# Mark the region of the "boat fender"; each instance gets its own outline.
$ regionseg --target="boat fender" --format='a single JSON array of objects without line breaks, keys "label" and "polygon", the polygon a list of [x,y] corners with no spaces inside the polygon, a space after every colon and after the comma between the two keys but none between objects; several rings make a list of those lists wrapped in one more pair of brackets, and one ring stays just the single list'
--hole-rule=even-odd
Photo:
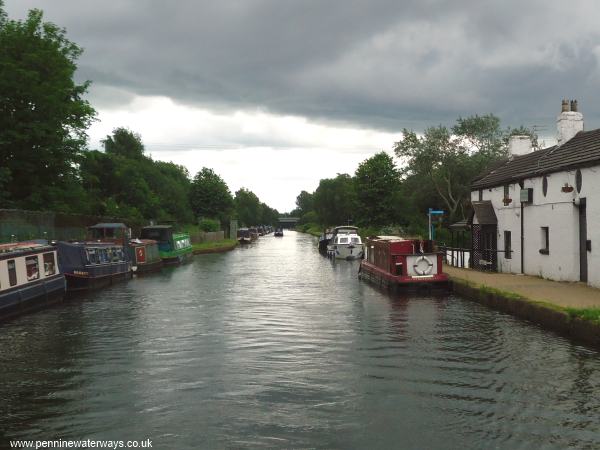
[{"label": "boat fender", "polygon": [[[423,255],[417,259],[415,264],[413,266],[415,272],[419,275],[426,275],[430,274],[433,268],[433,263],[427,256]],[[419,270],[418,266],[421,261],[426,261],[428,265],[427,268],[423,269],[424,270]]]}]

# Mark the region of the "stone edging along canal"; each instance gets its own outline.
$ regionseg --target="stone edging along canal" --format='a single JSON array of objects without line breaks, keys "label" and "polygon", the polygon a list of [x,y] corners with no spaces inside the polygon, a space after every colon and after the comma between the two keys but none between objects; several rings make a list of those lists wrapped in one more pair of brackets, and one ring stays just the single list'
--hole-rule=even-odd
[{"label": "stone edging along canal", "polygon": [[511,292],[502,291],[469,281],[451,277],[454,293],[494,309],[509,313],[513,315],[540,325],[548,329],[595,346],[600,348],[600,323],[578,317],[574,317],[561,307],[547,303],[537,302]]}]

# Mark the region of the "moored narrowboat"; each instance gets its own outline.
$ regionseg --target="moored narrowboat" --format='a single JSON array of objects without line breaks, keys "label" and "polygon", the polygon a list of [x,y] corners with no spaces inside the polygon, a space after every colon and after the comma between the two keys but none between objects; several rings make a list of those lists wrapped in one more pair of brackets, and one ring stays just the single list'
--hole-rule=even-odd
[{"label": "moored narrowboat", "polygon": [[256,227],[252,227],[248,229],[250,234],[251,240],[257,240],[259,237],[258,229]]},{"label": "moored narrowboat", "polygon": [[132,278],[131,263],[126,249],[122,244],[107,242],[82,241],[84,242],[57,242],[59,265],[66,278],[68,291],[75,291],[100,288],[111,284],[117,281]]},{"label": "moored narrowboat", "polygon": [[332,230],[326,229],[323,233],[319,238],[318,245],[319,252],[324,255],[328,255],[328,246],[333,236],[333,234]]},{"label": "moored narrowboat", "polygon": [[163,266],[163,261],[160,255],[158,242],[154,240],[136,238],[129,241],[128,251],[132,266],[132,271],[136,274],[141,274],[159,271]]},{"label": "moored narrowboat", "polygon": [[60,272],[57,262],[57,249],[41,241],[39,242],[24,242],[5,244],[0,244],[0,319],[4,319],[63,299],[66,288],[64,275]]},{"label": "moored narrowboat", "polygon": [[421,286],[425,287],[448,288],[448,276],[442,271],[442,254],[435,251],[434,244],[431,240],[407,239],[396,236],[375,236],[367,238],[365,248],[365,257],[361,263],[359,277],[384,287],[405,289],[416,288]]},{"label": "moored narrowboat", "polygon": [[141,239],[148,239],[158,241],[159,254],[164,264],[179,264],[184,262],[190,260],[193,255],[193,249],[191,243],[190,235],[186,233],[174,233],[171,225],[155,225],[143,227],[141,231]]},{"label": "moored narrowboat", "polygon": [[250,230],[247,228],[239,228],[237,231],[237,241],[241,244],[246,244],[250,243],[252,239],[251,240]]}]

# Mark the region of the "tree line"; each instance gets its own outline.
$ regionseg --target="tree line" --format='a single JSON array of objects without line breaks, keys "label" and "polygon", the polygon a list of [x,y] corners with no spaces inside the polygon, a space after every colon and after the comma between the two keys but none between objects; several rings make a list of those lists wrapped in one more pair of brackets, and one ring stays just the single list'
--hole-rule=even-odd
[{"label": "tree line", "polygon": [[532,139],[533,146],[537,148],[537,136],[530,130],[522,126],[518,128],[502,128],[500,119],[492,114],[458,118],[451,128],[442,125],[428,128],[421,135],[412,130],[403,129],[401,140],[393,144],[393,155],[382,151],[360,163],[354,174],[338,174],[335,178],[322,179],[314,193],[303,191],[296,198],[296,209],[291,213],[300,216],[300,226],[314,231],[330,226],[352,224],[377,232],[387,229],[391,232],[400,230],[412,234],[427,235],[428,208],[445,211],[444,222],[451,223],[466,218],[470,209],[470,184],[475,177],[500,160],[508,156],[508,142],[511,135],[529,135]]},{"label": "tree line", "polygon": [[232,194],[223,179],[211,169],[205,167],[192,179],[186,168],[171,162],[157,161],[146,155],[141,136],[123,127],[116,129],[102,141],[103,151],[87,149],[87,130],[96,117],[96,111],[84,97],[91,82],[75,83],[74,78],[82,48],[67,38],[65,30],[44,20],[42,11],[33,9],[24,20],[9,20],[0,1],[0,207],[119,217],[140,223],[149,219],[187,224],[202,218],[208,228],[236,217],[245,225],[275,223],[279,213],[259,200],[253,192],[243,188]]}]

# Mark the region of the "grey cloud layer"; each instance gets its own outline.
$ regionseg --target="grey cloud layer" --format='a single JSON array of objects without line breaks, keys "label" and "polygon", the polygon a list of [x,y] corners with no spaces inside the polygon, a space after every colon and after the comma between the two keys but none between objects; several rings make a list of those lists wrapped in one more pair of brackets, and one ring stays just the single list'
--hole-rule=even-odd
[{"label": "grey cloud layer", "polygon": [[[79,0],[6,0],[9,15],[22,17],[26,8],[41,7],[49,20],[67,28],[69,37],[86,49],[80,61],[80,76],[93,80],[96,86],[93,101],[108,104],[128,100],[128,93],[169,96],[180,102],[212,108],[263,108],[275,113],[306,115],[316,120],[344,121],[396,131],[405,126],[418,129],[437,123],[451,123],[460,115],[491,112],[499,114],[507,125],[540,124],[551,126],[562,97],[578,98],[589,124],[600,118],[599,83],[600,33],[596,23],[600,10],[595,1],[436,1],[361,1],[237,0],[233,1]],[[119,88],[124,95],[114,96],[114,90],[101,87]]]}]

